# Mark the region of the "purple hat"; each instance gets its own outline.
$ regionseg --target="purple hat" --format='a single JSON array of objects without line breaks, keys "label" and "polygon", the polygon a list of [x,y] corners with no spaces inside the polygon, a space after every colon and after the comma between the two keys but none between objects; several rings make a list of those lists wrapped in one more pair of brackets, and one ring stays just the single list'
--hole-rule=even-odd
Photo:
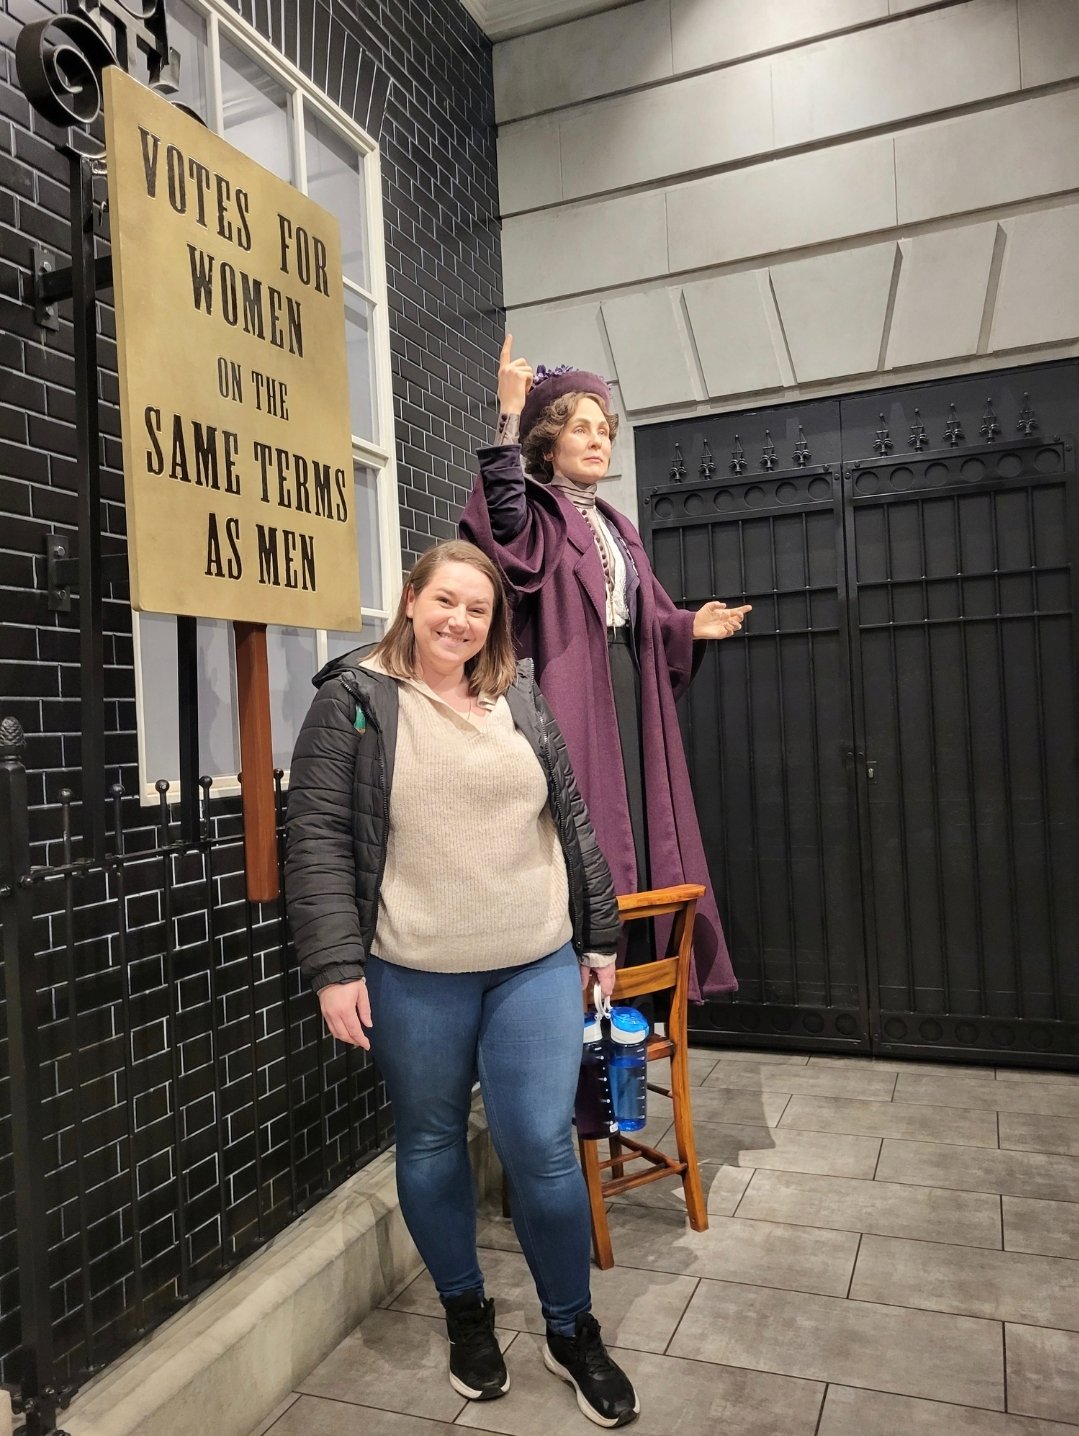
[{"label": "purple hat", "polygon": [[566,365],[548,369],[540,363],[536,369],[532,386],[525,401],[520,420],[520,437],[523,442],[545,408],[567,393],[578,392],[592,395],[598,399],[607,413],[611,412],[611,397],[607,383],[596,374]]}]

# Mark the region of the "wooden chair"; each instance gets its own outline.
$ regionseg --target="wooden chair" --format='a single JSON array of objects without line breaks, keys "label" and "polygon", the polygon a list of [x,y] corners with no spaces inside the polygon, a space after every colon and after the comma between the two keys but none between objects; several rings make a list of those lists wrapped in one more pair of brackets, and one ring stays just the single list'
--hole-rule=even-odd
[{"label": "wooden chair", "polygon": [[[694,1141],[688,1069],[687,1016],[689,977],[696,903],[705,890],[701,885],[687,884],[619,897],[619,910],[624,922],[675,915],[666,956],[658,961],[619,969],[612,1001],[617,1002],[668,990],[672,992],[666,1035],[652,1035],[647,1045],[647,1061],[669,1059],[671,1064],[671,1089],[648,1083],[649,1091],[672,1099],[677,1151],[676,1159],[625,1133],[609,1139],[609,1157],[600,1160],[597,1140],[579,1139],[580,1158],[589,1193],[594,1253],[597,1265],[604,1270],[614,1265],[605,1202],[611,1197],[666,1177],[678,1177],[682,1182],[689,1223],[696,1232],[709,1228]],[[629,1174],[627,1166],[643,1161],[645,1169]]]}]

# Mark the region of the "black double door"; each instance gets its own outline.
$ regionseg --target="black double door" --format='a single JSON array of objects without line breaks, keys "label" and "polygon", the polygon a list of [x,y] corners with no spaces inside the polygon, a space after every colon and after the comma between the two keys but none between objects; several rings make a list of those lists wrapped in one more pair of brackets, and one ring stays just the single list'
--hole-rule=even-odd
[{"label": "black double door", "polygon": [[1079,504],[1073,436],[1079,429],[1079,365],[1068,363],[746,413],[701,417],[636,430],[641,529],[660,580],[677,602],[693,609],[712,596],[754,605],[743,636],[710,646],[681,715],[698,812],[740,989],[735,1001],[709,1001],[690,1016],[698,1040],[1079,1065],[1079,798],[1076,593],[1079,568]]}]

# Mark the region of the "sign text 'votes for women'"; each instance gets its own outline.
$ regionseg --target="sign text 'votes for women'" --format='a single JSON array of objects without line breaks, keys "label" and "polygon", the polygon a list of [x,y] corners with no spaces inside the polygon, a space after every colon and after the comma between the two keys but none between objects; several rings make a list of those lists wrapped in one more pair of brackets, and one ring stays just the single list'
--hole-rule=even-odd
[{"label": "sign text 'votes for women'", "polygon": [[105,74],[109,197],[133,608],[254,622],[346,629],[359,628],[358,570],[339,231],[335,217],[113,66]]}]

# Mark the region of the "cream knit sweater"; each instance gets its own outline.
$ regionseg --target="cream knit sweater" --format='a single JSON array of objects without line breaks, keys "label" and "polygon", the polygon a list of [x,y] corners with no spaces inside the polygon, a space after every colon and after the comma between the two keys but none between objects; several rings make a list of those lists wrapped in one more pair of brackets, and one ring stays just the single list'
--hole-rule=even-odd
[{"label": "cream knit sweater", "polygon": [[527,739],[516,731],[508,704],[501,697],[479,723],[455,712],[418,680],[399,682],[399,723],[390,800],[388,848],[373,951],[385,961],[413,968],[451,972],[479,971],[528,963],[564,945],[572,935],[565,861],[550,810],[544,773]]}]

